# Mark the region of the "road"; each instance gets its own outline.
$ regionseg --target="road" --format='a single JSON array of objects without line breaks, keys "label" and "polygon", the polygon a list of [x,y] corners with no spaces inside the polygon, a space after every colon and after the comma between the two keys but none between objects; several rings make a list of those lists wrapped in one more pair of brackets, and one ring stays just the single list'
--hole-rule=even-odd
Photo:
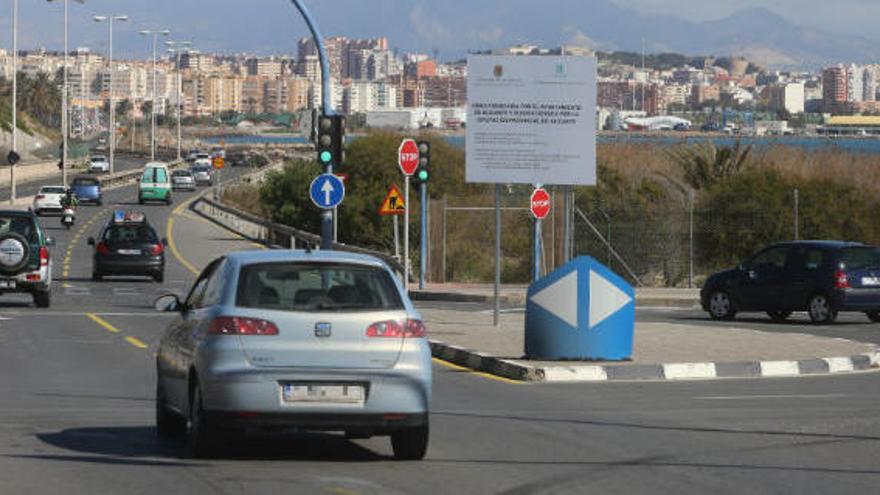
[{"label": "road", "polygon": [[[59,170],[58,173],[51,176],[34,180],[30,180],[20,174],[17,180],[16,189],[16,197],[34,196],[42,185],[62,185],[62,175]],[[123,155],[115,157],[115,167],[117,172],[132,170],[139,167],[142,167],[147,160]],[[4,200],[8,201],[10,194],[10,187],[0,187],[0,200]],[[81,172],[70,172],[68,179],[81,174]],[[8,168],[3,166],[3,173],[8,174]]]},{"label": "road", "polygon": [[[516,384],[436,363],[431,449],[423,462],[394,462],[387,439],[348,441],[332,435],[310,435],[279,440],[257,439],[237,445],[229,458],[210,461],[191,459],[180,442],[159,440],[153,431],[154,351],[169,316],[151,311],[152,297],[167,291],[185,291],[199,268],[224,251],[255,247],[187,211],[185,201],[191,195],[177,194],[174,206],[143,206],[151,222],[171,240],[177,255],[169,255],[164,285],[128,278],[93,284],[87,237],[95,234],[114,208],[134,208],[135,190],[130,186],[108,192],[105,208],[83,207],[77,228],[67,233],[51,218],[43,220],[58,243],[53,252],[57,280],[51,310],[36,310],[27,297],[9,295],[0,298],[0,488],[2,494],[188,493],[369,494],[424,493],[487,494],[575,493],[875,493],[880,480],[880,373],[867,373],[833,377],[670,383],[620,383],[553,385]],[[639,317],[676,318],[680,313],[655,311]]]}]

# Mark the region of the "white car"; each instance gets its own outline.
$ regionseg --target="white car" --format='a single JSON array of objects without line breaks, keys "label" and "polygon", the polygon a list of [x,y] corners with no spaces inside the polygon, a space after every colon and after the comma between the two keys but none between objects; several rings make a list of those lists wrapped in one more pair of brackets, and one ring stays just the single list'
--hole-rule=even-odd
[{"label": "white car", "polygon": [[95,155],[90,158],[89,169],[87,170],[91,173],[108,173],[110,169],[109,163],[106,157],[102,155]]},{"label": "white car", "polygon": [[37,215],[42,215],[46,213],[59,213],[62,211],[61,200],[64,197],[66,190],[64,186],[42,186],[34,198],[33,203],[33,209]]}]

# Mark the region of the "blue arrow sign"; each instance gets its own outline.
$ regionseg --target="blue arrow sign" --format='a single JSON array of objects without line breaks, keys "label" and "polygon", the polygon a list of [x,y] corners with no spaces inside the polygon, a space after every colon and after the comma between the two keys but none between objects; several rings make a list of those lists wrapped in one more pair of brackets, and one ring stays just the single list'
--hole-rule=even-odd
[{"label": "blue arrow sign", "polygon": [[342,203],[345,195],[345,187],[343,181],[338,177],[332,174],[322,174],[315,178],[311,184],[310,189],[310,196],[313,203],[320,208],[325,209],[332,209]]},{"label": "blue arrow sign", "polygon": [[528,290],[526,312],[526,355],[531,358],[562,359],[621,360],[631,357],[635,314],[635,290],[616,274],[590,257],[579,257],[553,273],[531,285]]}]

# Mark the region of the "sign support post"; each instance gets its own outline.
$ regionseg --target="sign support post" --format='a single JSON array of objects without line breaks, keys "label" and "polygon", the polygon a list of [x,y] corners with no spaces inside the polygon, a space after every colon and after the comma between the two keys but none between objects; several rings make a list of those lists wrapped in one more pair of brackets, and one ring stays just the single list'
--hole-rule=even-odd
[{"label": "sign support post", "polygon": [[496,328],[500,326],[500,294],[501,272],[501,245],[502,241],[501,237],[502,233],[501,210],[501,185],[496,183],[495,188],[495,268],[494,285],[493,289],[494,297],[493,323]]},{"label": "sign support post", "polygon": [[403,227],[404,261],[404,288],[409,289],[409,273],[410,269],[409,258],[409,234],[410,212],[410,201],[409,197],[410,185],[410,175],[405,175],[405,186],[404,195],[405,207]]},{"label": "sign support post", "polygon": [[394,254],[396,259],[400,260],[399,230],[399,225],[398,216],[394,214],[393,219],[393,227],[394,249]]}]

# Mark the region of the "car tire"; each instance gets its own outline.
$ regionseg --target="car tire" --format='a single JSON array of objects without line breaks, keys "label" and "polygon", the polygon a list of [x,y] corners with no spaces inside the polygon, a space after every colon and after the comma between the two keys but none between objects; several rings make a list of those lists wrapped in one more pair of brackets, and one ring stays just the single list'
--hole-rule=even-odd
[{"label": "car tire", "polygon": [[422,460],[426,454],[429,440],[429,427],[427,423],[424,425],[412,428],[408,428],[392,433],[391,438],[392,447],[395,459],[400,460]]},{"label": "car tire", "polygon": [[171,194],[169,193],[166,198],[165,201],[166,205],[171,205],[173,202]]},{"label": "car tire", "polygon": [[140,205],[144,205],[145,201],[144,201],[143,197],[139,197],[138,200],[138,204]]},{"label": "car tire", "polygon": [[155,406],[156,422],[156,431],[158,436],[166,438],[180,437],[185,433],[187,424],[184,418],[173,412],[168,409],[164,391],[159,383],[157,383]]},{"label": "car tire", "polygon": [[816,293],[810,299],[808,305],[808,311],[811,321],[816,324],[828,324],[832,323],[836,320],[838,313],[834,307],[828,296],[823,293]]},{"label": "car tire", "polygon": [[93,271],[92,276],[92,281],[97,282],[98,282],[102,281],[103,277],[100,273],[96,272]]},{"label": "car tire", "polygon": [[39,308],[49,308],[51,303],[51,292],[48,290],[44,291],[38,291],[33,294],[33,298],[35,306]]},{"label": "car tire", "polygon": [[22,258],[16,261],[9,258],[9,253],[5,253],[0,259],[0,272],[9,275],[16,275],[26,268],[29,262],[31,254],[31,248],[30,244],[26,238],[20,234],[13,232],[9,232],[0,236],[0,246],[5,244],[11,249],[17,247],[21,249]]},{"label": "car tire", "polygon": [[714,291],[710,294],[708,311],[710,316],[713,320],[731,320],[735,317],[736,313],[734,309],[733,304],[727,292],[718,290],[720,291]]},{"label": "car tire", "polygon": [[153,280],[157,283],[163,283],[164,281],[164,273],[162,273],[160,272],[153,275]]},{"label": "car tire", "polygon": [[102,201],[103,200],[100,199],[96,200],[96,206],[102,206]]},{"label": "car tire", "polygon": [[870,321],[877,323],[880,323],[880,311],[868,311],[870,312],[866,312],[866,315]]},{"label": "car tire", "polygon": [[196,458],[211,458],[216,454],[217,448],[217,442],[216,433],[209,427],[204,409],[202,403],[202,397],[199,385],[196,383],[191,394],[190,411],[187,432],[187,440],[191,455]]},{"label": "car tire", "polygon": [[790,311],[768,311],[767,314],[771,319],[772,321],[777,322],[783,322],[787,320],[791,316],[792,312]]}]

